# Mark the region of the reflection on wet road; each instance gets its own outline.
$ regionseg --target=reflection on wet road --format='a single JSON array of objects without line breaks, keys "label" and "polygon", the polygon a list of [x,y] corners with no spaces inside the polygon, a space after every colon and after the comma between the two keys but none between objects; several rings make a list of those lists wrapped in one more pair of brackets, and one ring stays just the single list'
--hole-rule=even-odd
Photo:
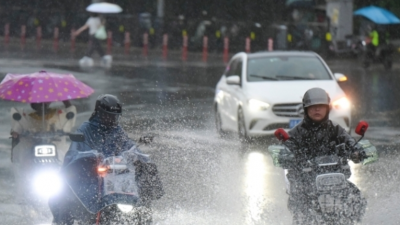
[{"label": "reflection on wet road", "polygon": [[[171,68],[142,67],[138,68],[117,68],[108,72],[96,70],[89,73],[83,72],[72,72],[79,78],[95,88],[96,93],[90,99],[74,101],[79,111],[77,124],[87,120],[94,106],[93,102],[97,94],[108,92],[119,96],[124,103],[124,113],[122,124],[134,140],[144,134],[151,134],[156,137],[152,146],[141,146],[144,152],[150,154],[158,166],[165,186],[166,195],[154,203],[154,224],[164,225],[175,224],[222,224],[232,225],[281,224],[291,224],[291,216],[286,207],[287,198],[282,169],[274,167],[266,150],[268,143],[276,141],[258,142],[248,145],[241,145],[235,134],[223,139],[216,134],[212,106],[215,84],[224,68]],[[391,133],[383,132],[387,126],[395,127],[400,125],[397,121],[400,105],[397,99],[400,95],[398,71],[389,72],[376,68],[366,71],[354,66],[352,62],[330,61],[333,72],[341,72],[349,76],[348,83],[341,84],[354,105],[354,117],[352,123],[357,123],[359,119],[365,119],[373,126],[368,137],[374,143],[386,144]],[[380,145],[381,158],[379,162],[366,166],[355,165],[352,169],[354,174],[351,178],[359,187],[368,200],[368,209],[362,224],[396,224],[400,219],[398,214],[400,195],[398,189],[400,185],[400,175],[397,171],[400,161],[397,145],[384,146]],[[13,200],[12,176],[10,175],[8,127],[2,126],[0,130],[1,161],[0,178],[8,183],[0,183],[2,190],[0,197],[2,201],[0,217],[0,224],[30,224],[22,219],[27,216]],[[7,109],[16,104],[8,102],[1,102],[0,123],[9,124]],[[21,72],[41,70],[38,68],[19,68]],[[11,68],[3,67],[0,72],[4,73]],[[14,67],[12,72],[19,72]]]}]

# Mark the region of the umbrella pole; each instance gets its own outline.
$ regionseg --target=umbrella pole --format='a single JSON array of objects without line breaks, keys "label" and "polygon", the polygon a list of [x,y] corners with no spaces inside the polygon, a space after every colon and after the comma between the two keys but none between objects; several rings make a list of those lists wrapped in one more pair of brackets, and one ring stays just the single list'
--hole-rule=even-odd
[{"label": "umbrella pole", "polygon": [[42,121],[43,131],[47,130],[45,128],[45,117],[44,119],[45,115],[44,108],[44,103],[42,103]]}]

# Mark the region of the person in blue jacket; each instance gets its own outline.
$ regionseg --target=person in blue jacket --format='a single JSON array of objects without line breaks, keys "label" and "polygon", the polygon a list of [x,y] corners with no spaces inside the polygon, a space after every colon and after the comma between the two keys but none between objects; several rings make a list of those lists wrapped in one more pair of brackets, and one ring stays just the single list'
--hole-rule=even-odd
[{"label": "person in blue jacket", "polygon": [[[126,133],[119,124],[120,117],[122,113],[122,106],[119,100],[116,96],[108,94],[103,94],[97,98],[94,111],[88,121],[83,123],[76,132],[84,134],[85,140],[82,142],[72,142],[68,151],[65,156],[63,165],[61,171],[62,176],[66,177],[73,176],[77,176],[74,163],[82,154],[78,153],[90,152],[92,150],[96,150],[105,157],[116,156],[120,155],[123,151],[134,150],[137,156],[136,173],[136,178],[139,186],[141,198],[144,206],[150,209],[150,204],[152,200],[159,199],[164,193],[157,169],[154,163],[152,163],[148,155],[143,154],[139,149],[134,141],[130,139]],[[72,183],[75,193],[73,195],[68,187],[61,193],[49,199],[49,206],[53,215],[53,224],[72,224],[73,219],[69,214],[69,210],[74,207],[75,201],[73,196],[80,196],[80,202],[87,207],[94,204],[92,200],[96,199],[97,193],[91,188],[92,180],[88,179],[86,183]],[[145,185],[154,179],[158,182],[151,185]],[[98,185],[96,180],[95,185]]]},{"label": "person in blue jacket", "polygon": [[[106,157],[119,155],[123,151],[130,149],[137,144],[128,137],[126,133],[119,124],[119,120],[122,113],[122,107],[120,101],[116,96],[108,94],[103,94],[98,97],[96,101],[95,109],[88,122],[84,122],[77,131],[78,132],[84,134],[85,138],[85,142],[72,142],[64,160],[64,166],[68,165],[79,151],[83,151],[96,150],[101,153]],[[139,155],[141,150],[137,149]]]}]

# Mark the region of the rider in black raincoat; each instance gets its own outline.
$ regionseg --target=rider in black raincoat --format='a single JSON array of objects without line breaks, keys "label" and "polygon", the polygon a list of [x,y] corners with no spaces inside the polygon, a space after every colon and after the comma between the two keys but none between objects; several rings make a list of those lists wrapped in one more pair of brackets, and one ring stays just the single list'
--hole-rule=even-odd
[{"label": "rider in black raincoat", "polygon": [[[302,122],[289,131],[289,139],[283,143],[294,155],[294,160],[293,164],[303,167],[307,167],[308,160],[312,159],[318,156],[331,155],[336,154],[335,146],[344,143],[351,148],[337,154],[340,156],[351,155],[351,160],[356,163],[360,162],[359,154],[363,150],[358,144],[354,146],[355,140],[339,125],[333,123],[329,118],[329,113],[331,108],[329,95],[322,88],[312,88],[306,92],[303,98],[304,118]],[[290,211],[294,214],[294,224],[306,224],[295,220],[303,214],[304,215],[308,209],[306,196],[308,184],[311,183],[307,176],[305,176],[298,170],[292,169],[288,171],[287,177],[290,183],[290,194],[288,206]],[[354,188],[354,192],[360,196],[360,192],[355,186],[351,184]],[[360,218],[364,210],[360,209]],[[350,168],[347,173],[348,177],[350,176]]]}]

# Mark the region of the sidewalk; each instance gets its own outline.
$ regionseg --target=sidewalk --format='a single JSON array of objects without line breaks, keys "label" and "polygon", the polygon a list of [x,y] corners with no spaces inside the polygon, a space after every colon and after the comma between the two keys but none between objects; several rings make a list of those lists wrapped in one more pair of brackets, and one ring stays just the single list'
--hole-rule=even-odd
[{"label": "sidewalk", "polygon": [[[203,56],[202,52],[187,52],[187,61],[182,60],[182,50],[167,50],[167,56],[164,60],[162,49],[157,48],[148,50],[147,58],[143,53],[143,49],[141,48],[131,46],[128,53],[125,53],[124,46],[112,46],[111,53],[113,57],[113,66],[132,66],[147,65],[167,67],[187,66],[204,67],[224,66],[223,57],[222,53],[208,52],[206,62],[203,61]],[[1,51],[0,58],[19,59],[47,60],[52,63],[65,66],[78,65],[78,60],[83,57],[87,48],[87,43],[77,42],[75,45],[75,51],[71,51],[71,42],[66,42],[60,41],[58,46],[58,51],[55,52],[52,40],[41,40],[39,48],[35,39],[26,39],[25,47],[22,50],[20,39],[11,38],[7,46],[3,37],[0,37],[0,46]],[[100,59],[100,58],[96,52],[93,56],[96,65]],[[106,53],[107,49],[106,43],[103,43],[103,49]]]}]

